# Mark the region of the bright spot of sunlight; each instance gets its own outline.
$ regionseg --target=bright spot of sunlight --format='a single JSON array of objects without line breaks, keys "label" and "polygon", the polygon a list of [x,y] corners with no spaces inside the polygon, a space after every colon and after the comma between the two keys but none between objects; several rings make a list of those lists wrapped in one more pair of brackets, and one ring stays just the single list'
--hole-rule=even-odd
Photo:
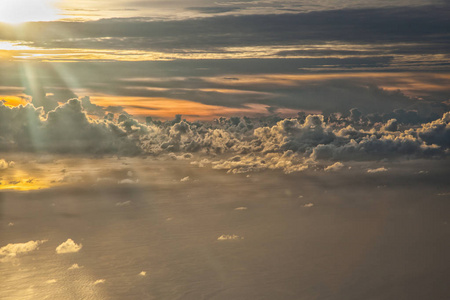
[{"label": "bright spot of sunlight", "polygon": [[39,21],[50,21],[55,20],[59,18],[57,10],[55,6],[55,0],[0,0],[0,22],[8,23],[13,24],[18,24],[26,22]]}]

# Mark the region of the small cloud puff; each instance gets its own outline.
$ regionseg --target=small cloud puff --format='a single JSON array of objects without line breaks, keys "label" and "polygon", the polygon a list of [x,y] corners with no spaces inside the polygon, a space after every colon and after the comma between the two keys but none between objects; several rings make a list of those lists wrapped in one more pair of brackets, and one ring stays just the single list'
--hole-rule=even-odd
[{"label": "small cloud puff", "polygon": [[56,248],[56,252],[59,254],[70,253],[75,253],[81,250],[82,246],[82,244],[76,244],[72,239],[68,239],[67,241],[61,244]]},{"label": "small cloud puff", "polygon": [[247,207],[236,207],[234,210],[240,211],[245,210],[247,210]]},{"label": "small cloud puff", "polygon": [[181,182],[185,182],[190,180],[190,178],[191,177],[187,176],[185,177],[180,180]]},{"label": "small cloud puff", "polygon": [[52,280],[47,280],[46,283],[48,284],[52,284],[57,282],[57,280],[55,279],[50,279]]},{"label": "small cloud puff", "polygon": [[139,274],[139,276],[144,276],[142,277],[146,276],[147,272],[145,271],[141,271]]},{"label": "small cloud puff", "polygon": [[389,170],[384,167],[380,167],[380,168],[373,169],[369,169],[368,168],[367,173],[374,173],[385,172]]},{"label": "small cloud puff", "polygon": [[14,166],[16,164],[12,161],[8,162],[5,160],[4,159],[0,159],[0,170],[3,170]]},{"label": "small cloud puff", "polygon": [[305,208],[309,208],[314,206],[314,204],[312,203],[308,203],[304,205]]},{"label": "small cloud puff", "polygon": [[105,283],[106,280],[104,279],[100,279],[98,280],[97,280],[92,284],[96,285]]},{"label": "small cloud puff", "polygon": [[131,201],[125,201],[123,202],[118,202],[117,201],[116,206],[127,206],[131,204]]},{"label": "small cloud puff", "polygon": [[77,264],[76,263],[74,264],[67,269],[70,270],[79,269],[83,267],[81,267]]},{"label": "small cloud puff", "polygon": [[244,239],[244,238],[234,234],[232,235],[226,235],[224,234],[220,236],[216,239],[220,241],[231,240],[235,240]]},{"label": "small cloud puff", "polygon": [[17,243],[13,244],[11,243],[1,248],[0,249],[0,256],[10,257],[14,257],[18,255],[19,254],[23,254],[34,251],[38,249],[40,245],[48,241],[49,240],[38,240],[36,241],[31,241],[24,243]]},{"label": "small cloud puff", "polygon": [[337,171],[343,168],[344,166],[345,165],[340,162],[337,162],[333,164],[329,166],[328,166],[323,170],[325,171]]},{"label": "small cloud puff", "polygon": [[134,180],[130,179],[124,179],[122,180],[121,180],[117,183],[122,184],[136,184],[140,181],[138,179]]}]

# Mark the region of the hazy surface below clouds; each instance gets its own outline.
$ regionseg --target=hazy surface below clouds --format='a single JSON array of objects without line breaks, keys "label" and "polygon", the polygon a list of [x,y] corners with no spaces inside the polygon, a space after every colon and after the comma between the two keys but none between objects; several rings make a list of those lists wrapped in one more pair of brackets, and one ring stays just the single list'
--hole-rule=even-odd
[{"label": "hazy surface below clouds", "polygon": [[166,161],[153,159],[129,158],[120,160],[104,158],[90,161],[77,160],[77,164],[62,160],[36,162],[29,167],[51,170],[64,166],[66,179],[78,169],[84,170],[66,185],[30,192],[6,191],[0,192],[0,299],[356,299],[447,299],[449,295],[450,207],[449,160],[425,160],[335,164],[326,171],[310,169],[300,173],[286,174],[276,170],[239,174],[228,174],[224,171],[198,167],[183,160]]}]

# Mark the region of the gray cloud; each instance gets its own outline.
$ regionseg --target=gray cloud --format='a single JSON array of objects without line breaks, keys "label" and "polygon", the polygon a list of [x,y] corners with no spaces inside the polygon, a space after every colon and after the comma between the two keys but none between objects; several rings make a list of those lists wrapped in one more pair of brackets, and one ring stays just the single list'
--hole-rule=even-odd
[{"label": "gray cloud", "polygon": [[[415,7],[331,10],[297,14],[269,15],[219,16],[207,18],[173,21],[148,21],[142,18],[120,19],[108,19],[86,22],[69,22],[33,23],[22,25],[20,38],[14,34],[14,29],[3,26],[0,30],[0,39],[9,40],[21,39],[43,47],[76,48],[147,49],[171,51],[175,49],[210,49],[226,47],[274,45],[290,45],[327,42],[326,41],[383,45],[387,43],[401,44],[399,50],[403,54],[408,51],[403,43],[418,43],[428,45],[427,51],[433,53],[445,53],[442,44],[448,42],[448,19],[449,5]],[[233,7],[200,7],[195,9],[213,10],[234,8]],[[411,44],[407,49],[421,52],[419,47]],[[430,49],[430,45],[437,46]],[[395,51],[395,47],[390,51]]]},{"label": "gray cloud", "polygon": [[[310,62],[311,66],[317,66],[311,60],[295,59],[269,59],[263,61],[246,59],[248,60],[185,60],[166,62],[128,63],[124,62],[96,63],[59,63],[58,67],[69,72],[78,82],[69,89],[48,64],[36,64],[40,71],[36,76],[39,80],[34,86],[33,103],[37,106],[41,106],[43,101],[49,101],[50,106],[44,107],[48,111],[55,108],[58,102],[66,102],[74,93],[70,89],[76,90],[81,87],[92,92],[110,95],[132,97],[161,97],[188,100],[205,104],[241,108],[250,103],[264,104],[273,107],[272,111],[281,108],[321,111],[327,114],[335,112],[343,113],[357,106],[363,113],[385,114],[401,108],[405,111],[417,110],[421,116],[435,112],[441,114],[448,110],[447,100],[450,92],[446,87],[449,80],[435,74],[417,73],[409,74],[407,80],[403,78],[404,74],[391,72],[389,76],[368,76],[364,73],[349,76],[345,73],[338,77],[326,77],[320,78],[321,74],[313,73],[317,79],[288,79],[292,75],[302,75],[306,76],[310,73],[297,70]],[[9,64],[0,75],[5,85],[21,87],[23,79],[19,67],[15,64]],[[402,91],[388,90],[378,87],[392,85],[400,87],[408,85],[411,80],[415,83],[415,96],[407,96]],[[415,122],[422,121],[418,115],[393,115],[389,118],[416,118]],[[88,113],[101,114],[101,110],[84,101],[83,105],[92,108]],[[271,74],[287,76],[277,78],[267,79],[267,75]],[[439,91],[430,91],[429,86],[440,86]],[[139,104],[135,102],[129,105],[145,107],[145,103]],[[115,111],[126,108],[111,108],[106,110]],[[255,81],[248,81],[249,76],[254,76]],[[236,78],[229,81],[225,78]],[[155,116],[159,113],[148,113]],[[259,78],[265,81],[258,82]]]},{"label": "gray cloud", "polygon": [[330,161],[364,161],[390,159],[440,158],[448,155],[450,143],[450,111],[438,119],[419,126],[392,120],[382,123],[373,123],[363,114],[354,109],[349,117],[325,117],[321,115],[299,115],[297,119],[263,118],[259,119],[239,118],[221,118],[213,122],[189,122],[178,116],[172,121],[163,122],[150,120],[144,125],[129,115],[124,114],[113,116],[107,120],[93,120],[86,115],[79,100],[73,99],[46,114],[40,109],[36,109],[31,105],[12,108],[0,106],[0,126],[7,134],[2,136],[1,150],[6,151],[18,150],[33,152],[132,155],[168,155],[175,158],[195,160],[193,154],[199,157],[205,156],[211,159],[197,162],[198,166],[210,164],[214,169],[224,169],[237,173],[270,169],[280,169],[287,173],[302,171],[325,162],[325,170],[336,170],[342,167],[341,162],[330,165]]},{"label": "gray cloud", "polygon": [[188,10],[191,10],[199,12],[205,14],[217,14],[235,11],[242,9],[241,7],[233,6],[206,6],[204,7],[189,7]]},{"label": "gray cloud", "polygon": [[86,153],[94,154],[115,153],[138,154],[140,149],[133,140],[132,132],[127,136],[125,121],[123,128],[108,121],[95,121],[88,118],[82,109],[80,101],[73,99],[49,112],[46,117],[41,109],[36,109],[31,105],[10,108],[3,105],[0,106],[0,129],[2,133],[0,137],[0,149],[4,151],[15,151],[19,149],[23,151],[66,153]]}]

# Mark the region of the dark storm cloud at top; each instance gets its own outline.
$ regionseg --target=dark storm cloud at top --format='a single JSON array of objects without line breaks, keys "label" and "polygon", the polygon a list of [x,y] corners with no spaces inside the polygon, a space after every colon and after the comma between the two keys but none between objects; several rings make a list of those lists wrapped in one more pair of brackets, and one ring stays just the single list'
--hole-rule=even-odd
[{"label": "dark storm cloud at top", "polygon": [[[176,49],[210,49],[221,47],[276,45],[294,45],[314,42],[318,43],[329,42],[362,43],[382,45],[388,43],[404,43],[435,44],[437,52],[442,51],[444,45],[448,44],[449,38],[448,30],[450,23],[448,16],[450,11],[450,5],[434,6],[368,9],[352,9],[314,12],[297,14],[226,16],[220,16],[174,21],[149,21],[144,18],[113,19],[85,22],[63,22],[31,23],[22,25],[20,37],[15,35],[14,31],[3,24],[0,33],[0,38],[6,40],[22,40],[41,47],[84,48],[141,49],[163,50],[170,51]],[[421,52],[420,47],[416,47],[415,51]],[[424,50],[430,52],[429,46]],[[105,41],[100,38],[110,38]]]}]

